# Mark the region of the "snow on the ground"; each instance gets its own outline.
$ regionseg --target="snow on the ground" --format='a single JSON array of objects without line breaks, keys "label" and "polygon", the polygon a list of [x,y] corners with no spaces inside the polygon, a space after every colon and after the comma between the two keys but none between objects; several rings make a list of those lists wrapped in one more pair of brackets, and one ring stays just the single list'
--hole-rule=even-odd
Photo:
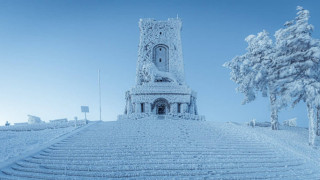
[{"label": "snow on the ground", "polygon": [[280,126],[280,130],[275,131],[270,128],[261,127],[257,127],[253,128],[244,126],[246,127],[241,127],[246,129],[247,133],[252,134],[258,139],[265,142],[273,145],[283,151],[289,151],[309,161],[313,161],[320,165],[320,148],[313,148],[310,146],[308,144],[309,133],[307,128],[297,127]]},{"label": "snow on the ground", "polygon": [[87,122],[84,120],[76,120],[78,121],[71,120],[73,121],[59,122],[41,123],[36,123],[32,124],[24,123],[18,125],[4,126],[0,126],[0,131],[34,131],[48,129],[67,128],[65,127],[77,126],[77,127],[86,125]]},{"label": "snow on the ground", "polygon": [[40,146],[42,144],[52,140],[60,136],[70,132],[76,128],[72,127],[61,128],[51,129],[35,130],[31,130],[29,129],[33,126],[32,125],[28,125],[30,126],[28,131],[10,131],[8,130],[4,131],[0,131],[0,164],[10,159],[20,155]]},{"label": "snow on the ground", "polygon": [[248,126],[231,123],[222,123],[207,121],[194,121],[161,119],[155,120],[146,118],[141,120],[125,120],[113,122],[100,122],[87,127],[33,155],[25,158],[7,167],[0,170],[0,179],[92,179],[122,179],[126,178],[137,179],[181,179],[185,178],[216,179],[320,179],[320,166],[317,159],[320,155],[320,151],[307,145],[307,130],[302,128],[288,128],[277,131],[259,127],[253,128]]}]

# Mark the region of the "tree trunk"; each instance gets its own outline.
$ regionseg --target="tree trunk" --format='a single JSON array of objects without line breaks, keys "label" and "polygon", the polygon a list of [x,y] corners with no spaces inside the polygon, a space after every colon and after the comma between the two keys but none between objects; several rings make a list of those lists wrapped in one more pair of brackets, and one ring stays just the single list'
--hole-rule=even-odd
[{"label": "tree trunk", "polygon": [[316,112],[315,114],[315,109],[312,105],[311,103],[307,103],[308,112],[309,124],[309,145],[313,146],[315,145],[315,141],[316,133],[317,123],[315,122],[317,119],[318,118]]},{"label": "tree trunk", "polygon": [[316,109],[317,113],[316,113],[315,128],[315,135],[314,146],[320,146],[320,106],[317,106]]},{"label": "tree trunk", "polygon": [[317,106],[317,115],[316,120],[317,118],[316,125],[316,135],[319,136],[320,136],[320,106]]},{"label": "tree trunk", "polygon": [[271,126],[272,130],[277,130],[279,129],[278,116],[278,109],[276,105],[276,95],[274,94],[270,94],[270,98],[271,112]]}]

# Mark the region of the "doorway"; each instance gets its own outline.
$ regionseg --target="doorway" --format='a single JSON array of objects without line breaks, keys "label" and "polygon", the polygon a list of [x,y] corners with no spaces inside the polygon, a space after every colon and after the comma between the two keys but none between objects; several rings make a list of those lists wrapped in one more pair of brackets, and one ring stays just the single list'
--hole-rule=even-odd
[{"label": "doorway", "polygon": [[164,104],[160,104],[162,105],[157,106],[157,114],[160,115],[165,115],[166,113],[166,106]]},{"label": "doorway", "polygon": [[169,113],[170,108],[169,105],[168,101],[167,100],[163,98],[158,98],[160,99],[155,100],[152,106],[153,112],[158,115],[167,115],[165,114]]}]

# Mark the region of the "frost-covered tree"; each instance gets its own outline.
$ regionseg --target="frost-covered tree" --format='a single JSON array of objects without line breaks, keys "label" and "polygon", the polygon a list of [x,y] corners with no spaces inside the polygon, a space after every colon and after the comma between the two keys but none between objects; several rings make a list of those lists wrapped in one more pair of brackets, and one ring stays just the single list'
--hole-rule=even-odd
[{"label": "frost-covered tree", "polygon": [[272,129],[278,129],[278,110],[286,106],[290,101],[293,107],[301,101],[306,102],[308,110],[309,126],[309,141],[310,145],[320,144],[320,61],[320,41],[311,37],[313,26],[308,23],[309,17],[309,11],[308,11],[299,6],[297,8],[298,12],[295,20],[286,22],[285,27],[279,30],[275,33],[276,43],[273,45],[271,40],[265,31],[261,32],[257,36],[251,35],[246,38],[248,44],[247,53],[241,56],[237,56],[231,61],[223,65],[231,69],[231,79],[239,85],[237,90],[245,95],[244,104],[252,101],[255,99],[257,92],[261,92],[263,96],[269,96],[271,108],[271,119]]},{"label": "frost-covered tree", "polygon": [[320,73],[319,68],[320,51],[319,40],[312,39],[311,35],[314,27],[308,23],[309,16],[309,12],[298,5],[297,9],[298,11],[296,19],[285,23],[285,27],[275,32],[275,36],[276,40],[274,57],[276,61],[274,68],[274,72],[278,77],[273,80],[276,94],[280,96],[283,101],[292,101],[292,105],[294,106],[301,101],[306,102],[308,110],[309,126],[309,144],[314,146],[317,138],[319,138],[320,134],[319,129],[320,101],[320,80],[319,75]]},{"label": "frost-covered tree", "polygon": [[265,30],[255,35],[250,35],[244,40],[248,43],[247,52],[243,55],[237,56],[230,61],[225,63],[224,66],[232,70],[230,74],[232,80],[240,86],[237,87],[237,91],[242,93],[246,96],[242,104],[245,104],[254,100],[255,100],[257,93],[261,92],[264,97],[269,95],[271,110],[271,121],[272,129],[277,130],[278,128],[278,105],[276,95],[274,91],[274,88],[272,83],[277,76],[273,72],[274,63],[273,58],[274,50],[272,41]]}]

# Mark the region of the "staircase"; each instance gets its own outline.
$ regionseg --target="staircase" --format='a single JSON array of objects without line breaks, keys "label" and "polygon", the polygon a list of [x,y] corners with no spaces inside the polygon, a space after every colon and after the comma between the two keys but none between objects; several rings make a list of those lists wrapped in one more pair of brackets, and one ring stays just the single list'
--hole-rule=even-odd
[{"label": "staircase", "polygon": [[161,121],[157,120],[135,120],[127,121],[123,120],[114,122],[99,122],[29,157],[20,160],[0,171],[0,179],[6,179],[10,180],[17,179],[121,179],[125,178],[138,179],[179,179],[188,178],[232,179],[320,179],[320,168],[295,156],[290,152],[284,152],[269,144],[258,140],[252,135],[236,129],[233,124],[219,123],[214,124],[204,121],[194,121],[172,120]]}]

